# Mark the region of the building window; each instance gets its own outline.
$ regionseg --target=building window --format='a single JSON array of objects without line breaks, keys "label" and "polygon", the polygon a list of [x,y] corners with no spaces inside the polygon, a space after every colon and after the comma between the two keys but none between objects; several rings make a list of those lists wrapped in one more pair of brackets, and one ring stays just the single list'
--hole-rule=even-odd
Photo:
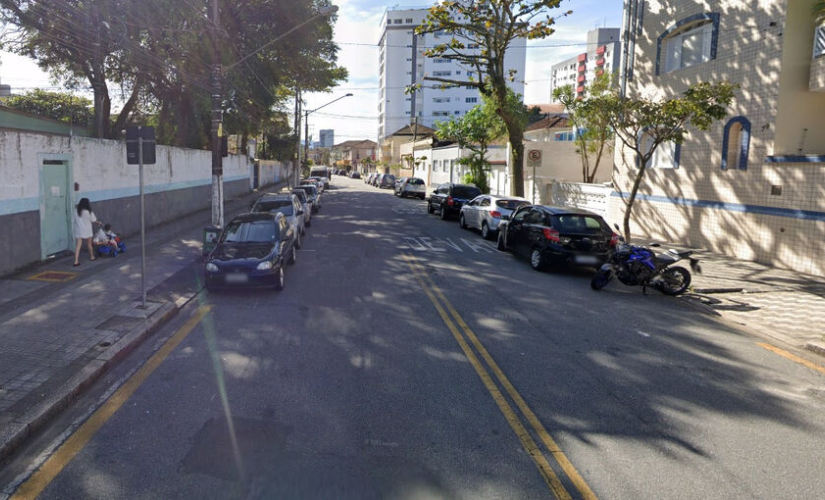
[{"label": "building window", "polygon": [[720,17],[718,13],[705,13],[688,17],[677,22],[659,36],[657,45],[656,74],[667,73],[706,62],[716,58],[719,24]]},{"label": "building window", "polygon": [[747,170],[750,138],[750,130],[751,126],[749,120],[742,116],[737,116],[729,120],[724,129],[722,152],[722,162],[721,167],[724,171],[729,168],[733,168],[741,170]]},{"label": "building window", "polygon": [[466,103],[477,103],[478,99],[477,97],[468,97],[464,99]]},{"label": "building window", "polygon": [[[674,169],[679,167],[681,150],[681,145],[674,142],[664,142],[659,144],[646,165],[647,168],[670,169]],[[643,136],[640,141],[642,150],[647,152],[652,148],[653,142],[653,137],[643,131],[641,133]]]},{"label": "building window", "polygon": [[460,115],[461,112],[457,110],[455,112],[454,110],[454,115]]},{"label": "building window", "polygon": [[408,24],[412,24],[413,23],[413,19],[412,18],[408,18],[404,21]]},{"label": "building window", "polygon": [[450,98],[448,97],[435,97],[437,98],[433,98],[433,102],[436,103],[441,103],[450,102]]},{"label": "building window", "polygon": [[823,26],[819,26],[815,29],[814,44],[814,50],[813,57],[816,58],[820,57],[825,56],[825,25],[821,25]]},{"label": "building window", "polygon": [[450,61],[450,59],[444,58],[437,58],[433,59],[434,64],[435,63],[449,63]]},{"label": "building window", "polygon": [[439,77],[450,76],[452,75],[451,71],[433,71],[433,76]]},{"label": "building window", "polygon": [[393,22],[393,24],[402,24],[402,19],[394,19]]}]

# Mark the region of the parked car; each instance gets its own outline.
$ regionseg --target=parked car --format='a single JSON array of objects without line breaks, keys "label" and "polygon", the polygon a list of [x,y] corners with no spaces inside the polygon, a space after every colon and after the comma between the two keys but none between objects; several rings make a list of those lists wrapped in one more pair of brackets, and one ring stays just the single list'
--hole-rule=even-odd
[{"label": "parked car", "polygon": [[290,193],[285,193],[281,194],[267,194],[259,198],[253,205],[250,211],[255,212],[283,213],[291,227],[296,234],[296,248],[301,248],[301,237],[306,231],[305,226],[304,213],[300,202],[294,194]]},{"label": "parked car", "polygon": [[379,181],[381,176],[383,176],[383,174],[379,174],[378,173],[374,174],[370,181],[370,184],[373,186],[377,186],[377,182]]},{"label": "parked car", "polygon": [[318,191],[319,193],[322,191],[323,187],[323,183],[319,182],[317,179],[313,179],[309,178],[311,179],[301,179],[299,183],[299,187],[302,186],[311,186],[315,187]]},{"label": "parked car", "polygon": [[305,222],[305,227],[311,227],[312,210],[312,206],[307,194],[303,189],[296,188],[291,191],[291,194],[295,195],[298,199],[301,204],[302,209]]},{"label": "parked car", "polygon": [[305,191],[308,198],[311,203],[311,213],[318,213],[321,207],[321,195],[315,185],[300,185],[295,189],[302,189]]},{"label": "parked car", "polygon": [[566,207],[528,205],[519,208],[510,216],[503,216],[499,226],[498,249],[504,251],[508,250],[528,258],[532,267],[537,270],[542,270],[552,265],[599,267],[609,259],[611,246],[615,244],[614,233],[601,216],[581,209]]},{"label": "parked car", "polygon": [[423,200],[426,198],[426,187],[424,182],[422,179],[414,177],[405,177],[401,179],[401,181],[396,183],[395,194],[402,197],[408,196],[417,197]]},{"label": "parked car", "polygon": [[433,192],[428,201],[427,211],[431,214],[438,210],[441,220],[446,220],[452,216],[459,214],[463,205],[467,202],[482,194],[479,188],[470,184],[463,184],[445,183],[438,186]]},{"label": "parked car", "polygon": [[330,181],[330,178],[328,177],[315,176],[311,176],[310,179],[315,179],[319,181],[324,191],[325,190],[329,188]]},{"label": "parked car", "polygon": [[486,239],[494,239],[502,216],[509,215],[517,208],[521,206],[530,205],[529,201],[523,198],[487,195],[481,195],[463,205],[460,212],[459,219],[460,226],[465,229],[473,228],[481,231],[482,236]]},{"label": "parked car", "polygon": [[246,286],[272,287],[278,291],[284,288],[284,269],[287,264],[295,264],[297,256],[294,232],[283,214],[251,213],[237,216],[228,223],[215,247],[209,255],[205,266],[206,286],[209,291],[219,287]]},{"label": "parked car", "polygon": [[361,179],[361,176],[359,172],[352,171],[349,175],[350,178],[355,179]]},{"label": "parked car", "polygon": [[326,178],[328,181],[331,176],[330,168],[323,166],[314,166],[310,168],[310,177],[316,177]]},{"label": "parked car", "polygon": [[375,174],[374,173],[370,173],[364,176],[364,183],[366,184],[370,184],[372,179]]},{"label": "parked car", "polygon": [[377,187],[382,188],[386,188],[393,189],[395,184],[396,179],[394,175],[390,174],[384,174],[380,179]]}]

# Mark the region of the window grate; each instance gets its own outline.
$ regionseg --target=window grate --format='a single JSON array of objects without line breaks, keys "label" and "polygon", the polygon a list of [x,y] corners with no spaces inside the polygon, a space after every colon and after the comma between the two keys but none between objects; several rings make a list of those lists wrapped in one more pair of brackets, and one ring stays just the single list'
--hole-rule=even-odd
[{"label": "window grate", "polygon": [[814,52],[813,57],[816,58],[820,57],[825,56],[825,24],[816,28],[814,36]]}]

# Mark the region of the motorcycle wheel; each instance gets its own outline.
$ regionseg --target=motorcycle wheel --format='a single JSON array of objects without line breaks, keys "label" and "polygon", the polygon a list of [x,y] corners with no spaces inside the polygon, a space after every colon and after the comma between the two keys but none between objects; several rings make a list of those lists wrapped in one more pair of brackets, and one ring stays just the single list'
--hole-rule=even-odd
[{"label": "motorcycle wheel", "polygon": [[611,271],[599,269],[593,277],[590,284],[592,289],[597,290],[601,290],[612,280],[613,274]]},{"label": "motorcycle wheel", "polygon": [[665,295],[675,296],[684,293],[688,288],[691,282],[691,276],[688,270],[682,267],[670,267],[664,270],[661,274],[662,281],[659,284],[659,288]]}]

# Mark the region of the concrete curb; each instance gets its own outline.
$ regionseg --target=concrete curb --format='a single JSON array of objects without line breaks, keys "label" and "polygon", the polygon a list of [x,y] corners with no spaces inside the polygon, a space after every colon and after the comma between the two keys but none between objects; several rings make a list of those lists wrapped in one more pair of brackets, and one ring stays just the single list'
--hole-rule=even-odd
[{"label": "concrete curb", "polygon": [[134,328],[114,344],[57,387],[54,391],[20,417],[16,419],[0,432],[0,461],[10,455],[34,432],[45,425],[52,417],[65,408],[82,392],[89,387],[110,368],[140,345],[148,337],[164,324],[175,316],[182,306],[178,306],[172,303],[166,303],[140,325]]},{"label": "concrete curb", "polygon": [[825,342],[808,342],[805,346],[806,349],[818,355],[825,356]]}]

